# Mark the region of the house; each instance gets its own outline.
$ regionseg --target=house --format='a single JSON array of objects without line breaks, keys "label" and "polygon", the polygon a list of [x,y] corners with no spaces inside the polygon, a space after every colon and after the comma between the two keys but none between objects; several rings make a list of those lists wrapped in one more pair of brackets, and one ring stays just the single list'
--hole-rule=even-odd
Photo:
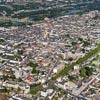
[{"label": "house", "polygon": [[74,83],[70,81],[69,81],[65,83],[64,86],[65,89],[72,90],[73,88],[77,88],[77,85]]},{"label": "house", "polygon": [[57,73],[61,70],[64,69],[64,64],[62,63],[60,64],[56,67],[53,69],[53,73]]},{"label": "house", "polygon": [[46,98],[48,94],[49,93],[41,91],[41,96]]},{"label": "house", "polygon": [[45,97],[45,98],[53,93],[53,89],[48,89],[44,92],[45,91],[41,91],[41,96]]}]

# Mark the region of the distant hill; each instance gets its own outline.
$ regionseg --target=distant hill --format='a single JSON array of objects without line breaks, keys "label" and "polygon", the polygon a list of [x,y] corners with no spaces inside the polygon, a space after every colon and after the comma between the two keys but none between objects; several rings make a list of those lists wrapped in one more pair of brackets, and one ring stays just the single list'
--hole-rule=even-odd
[{"label": "distant hill", "polygon": [[14,18],[20,19],[27,18],[31,21],[35,21],[42,20],[46,17],[53,18],[60,16],[66,15],[69,14],[78,14],[80,15],[87,12],[95,10],[100,10],[100,1],[98,0],[0,0],[0,16],[4,16]]}]

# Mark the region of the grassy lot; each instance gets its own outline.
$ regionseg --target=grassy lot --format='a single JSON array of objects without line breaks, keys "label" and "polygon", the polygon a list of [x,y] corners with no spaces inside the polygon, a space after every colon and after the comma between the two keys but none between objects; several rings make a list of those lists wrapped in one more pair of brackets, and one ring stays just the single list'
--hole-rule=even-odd
[{"label": "grassy lot", "polygon": [[32,85],[30,89],[30,93],[33,95],[36,95],[38,92],[39,91],[42,89],[42,85],[40,84],[38,85]]}]

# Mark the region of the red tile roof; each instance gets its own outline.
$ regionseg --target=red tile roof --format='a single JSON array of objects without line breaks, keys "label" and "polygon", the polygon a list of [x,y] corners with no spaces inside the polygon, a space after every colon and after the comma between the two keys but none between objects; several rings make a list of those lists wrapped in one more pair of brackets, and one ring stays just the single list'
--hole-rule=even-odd
[{"label": "red tile roof", "polygon": [[4,96],[0,95],[0,100],[4,100]]}]

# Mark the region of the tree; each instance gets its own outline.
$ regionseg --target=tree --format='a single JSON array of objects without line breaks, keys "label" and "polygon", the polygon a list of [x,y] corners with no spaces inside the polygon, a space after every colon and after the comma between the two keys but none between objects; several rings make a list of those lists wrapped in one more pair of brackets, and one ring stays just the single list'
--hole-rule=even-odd
[{"label": "tree", "polygon": [[86,69],[85,68],[81,68],[80,71],[80,76],[82,77],[86,77]]},{"label": "tree", "polygon": [[30,61],[28,64],[28,66],[32,67],[32,73],[36,73],[37,71],[36,70],[36,66],[37,68],[38,64],[33,62],[34,61]]},{"label": "tree", "polygon": [[92,76],[93,68],[86,67],[82,67],[80,70],[80,75],[81,77],[85,77],[88,76],[88,78],[91,74]]},{"label": "tree", "polygon": [[86,75],[88,76],[92,75],[93,69],[94,68],[85,67],[86,71]]},{"label": "tree", "polygon": [[36,84],[38,85],[32,85],[30,89],[30,93],[33,95],[37,94],[42,88],[42,85],[40,84]]},{"label": "tree", "polygon": [[4,43],[6,41],[2,38],[0,38],[0,44]]}]

